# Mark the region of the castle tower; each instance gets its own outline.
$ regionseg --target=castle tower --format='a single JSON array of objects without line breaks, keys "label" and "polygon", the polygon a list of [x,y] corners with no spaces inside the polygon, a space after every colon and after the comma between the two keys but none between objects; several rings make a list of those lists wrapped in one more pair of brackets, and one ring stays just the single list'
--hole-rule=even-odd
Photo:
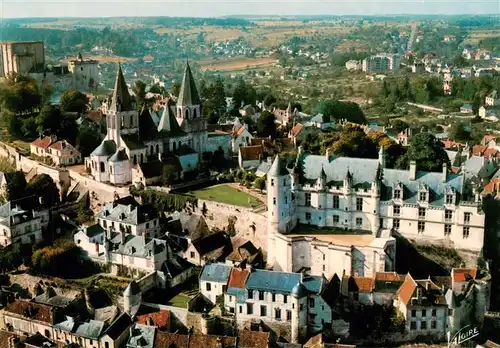
[{"label": "castle tower", "polygon": [[119,66],[111,101],[107,114],[107,135],[106,140],[114,140],[118,148],[121,147],[121,136],[124,135],[137,134],[139,130],[138,113],[135,109],[133,97],[130,96],[120,64]]},{"label": "castle tower", "polygon": [[191,147],[201,156],[204,146],[207,141],[207,125],[201,111],[201,102],[191,70],[188,62],[187,61],[177,102],[176,109],[176,118],[179,125],[189,136],[189,146]]},{"label": "castle tower", "polygon": [[124,311],[132,318],[136,315],[138,311],[142,301],[142,293],[140,288],[136,281],[132,280],[124,291],[123,296]]},{"label": "castle tower", "polygon": [[[301,313],[301,308],[300,304],[302,299],[307,296],[307,290],[304,285],[300,282],[295,285],[291,293],[292,306],[291,331],[291,343],[298,344],[303,332],[303,328],[301,324],[301,317],[306,317],[307,313]],[[307,306],[302,306],[302,311],[307,311]]]},{"label": "castle tower", "polygon": [[385,153],[383,147],[384,146],[380,146],[379,155],[378,153],[378,158],[379,164],[381,168],[385,168],[386,166],[386,158]]}]

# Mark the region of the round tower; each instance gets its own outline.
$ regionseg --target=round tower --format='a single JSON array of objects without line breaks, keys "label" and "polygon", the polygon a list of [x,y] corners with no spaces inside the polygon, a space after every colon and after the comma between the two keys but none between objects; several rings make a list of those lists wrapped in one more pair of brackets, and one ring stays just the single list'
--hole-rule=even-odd
[{"label": "round tower", "polygon": [[142,293],[140,288],[134,279],[129,284],[125,290],[123,294],[124,311],[128,314],[133,318],[136,314],[141,304],[142,298]]},{"label": "round tower", "polygon": [[[295,343],[295,344],[299,343],[301,328],[300,318],[301,316],[301,309],[300,305],[301,299],[307,296],[307,290],[301,282],[296,284],[292,290],[291,294],[292,306],[291,329],[291,343]],[[307,306],[303,306],[302,310],[306,310]]]}]

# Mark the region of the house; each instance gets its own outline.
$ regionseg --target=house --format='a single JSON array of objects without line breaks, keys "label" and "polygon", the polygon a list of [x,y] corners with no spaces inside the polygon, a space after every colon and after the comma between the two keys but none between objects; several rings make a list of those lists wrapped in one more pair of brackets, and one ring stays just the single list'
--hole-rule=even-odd
[{"label": "house", "polygon": [[191,263],[185,259],[177,255],[170,255],[166,262],[163,265],[161,270],[165,276],[165,282],[166,287],[172,288],[186,281],[195,275],[197,271],[195,265]]},{"label": "house", "polygon": [[397,138],[397,143],[401,145],[406,147],[410,145],[411,139],[413,136],[419,133],[419,131],[411,128],[408,128],[398,133]]},{"label": "house", "polygon": [[[173,174],[172,180],[179,180],[183,175],[183,169],[179,160],[179,156],[173,156],[165,157],[160,155],[158,159],[159,160],[142,163],[140,163],[133,167],[132,172],[132,176],[135,183],[141,183],[144,187],[159,184],[163,184],[164,167],[168,166],[168,171]],[[191,171],[188,168],[187,172]]]},{"label": "house", "polygon": [[492,92],[488,94],[485,98],[485,105],[488,106],[496,106],[500,105],[500,94],[495,90],[492,91]]},{"label": "house", "polygon": [[260,268],[264,266],[264,261],[263,254],[261,249],[256,247],[252,242],[241,237],[235,236],[231,238],[232,244],[232,251],[226,258],[226,264],[237,267],[244,263],[246,265],[250,265],[256,268]]},{"label": "house", "polygon": [[217,297],[224,295],[227,289],[227,285],[232,266],[220,263],[211,263],[204,266],[199,279],[200,283],[200,290],[201,294],[211,301],[214,305],[217,301]]},{"label": "house", "polygon": [[348,71],[352,72],[361,70],[362,66],[361,62],[357,60],[350,60],[345,63],[345,67]]},{"label": "house", "polygon": [[268,157],[266,160],[261,162],[257,168],[255,175],[260,178],[265,177],[270,169],[272,165],[273,159],[272,157]]},{"label": "house", "polygon": [[81,162],[81,153],[65,140],[58,140],[56,136],[45,136],[47,137],[37,139],[30,144],[30,153],[37,156],[51,159],[54,165],[60,166],[73,165]]},{"label": "house", "polygon": [[156,334],[154,348],[188,348],[193,347],[214,348],[218,348],[222,347],[227,348],[232,348],[241,347],[241,345],[237,344],[237,337],[224,336],[208,335],[200,333],[195,333],[187,335],[176,333],[165,332],[157,331]]},{"label": "house", "polygon": [[249,168],[257,168],[261,161],[262,157],[264,153],[263,147],[260,145],[253,146],[243,146],[239,147],[238,154],[238,161],[240,168],[246,169]]},{"label": "house", "polygon": [[170,312],[171,311],[151,307],[143,305],[141,305],[135,317],[135,322],[139,324],[144,325],[153,326],[163,331],[170,331],[171,323],[172,320]]},{"label": "house", "polygon": [[105,323],[101,321],[90,319],[91,320],[81,321],[78,317],[66,316],[64,320],[57,323],[52,327],[55,333],[55,339],[60,342],[65,342],[77,344],[83,348],[92,348],[99,344],[99,340],[105,328]]},{"label": "house", "polygon": [[498,161],[494,158],[489,158],[485,156],[480,157],[475,155],[471,156],[463,163],[462,170],[467,180],[472,180],[481,184],[487,183],[494,173],[498,168]]},{"label": "house", "polygon": [[17,299],[10,303],[3,309],[2,324],[9,331],[19,335],[33,335],[37,333],[41,333],[48,338],[54,337],[52,326],[55,324],[56,318],[50,306],[38,304],[23,300]]},{"label": "house", "polygon": [[251,105],[246,105],[239,109],[239,112],[242,117],[254,117],[256,113],[256,112],[255,108]]},{"label": "house", "polygon": [[478,113],[480,117],[489,120],[493,121],[497,121],[500,117],[500,105],[496,105],[492,106],[484,105],[479,108],[479,112]]},{"label": "house", "polygon": [[152,348],[156,347],[155,342],[156,328],[152,326],[139,324],[135,323],[130,329],[130,333],[127,341],[125,347],[128,348]]},{"label": "house", "polygon": [[469,114],[473,113],[473,109],[472,105],[469,104],[465,104],[460,107],[460,112],[462,113]]},{"label": "house", "polygon": [[123,312],[108,326],[102,334],[99,340],[102,347],[109,348],[119,348],[128,340],[129,334],[129,330],[133,323],[130,317],[127,313]]},{"label": "house", "polygon": [[28,197],[26,198],[10,201],[0,206],[0,245],[5,246],[13,244],[34,244],[42,240],[42,233],[49,224],[49,211],[44,209],[40,209],[35,197]]},{"label": "house", "polygon": [[187,249],[184,253],[184,257],[190,262],[198,266],[202,266],[208,262],[217,261],[223,261],[232,251],[232,247],[230,237],[224,232],[217,232],[189,243]]},{"label": "house", "polygon": [[290,102],[289,103],[286,109],[274,108],[273,109],[272,113],[276,116],[276,120],[281,126],[285,126],[285,127],[292,122],[292,118],[294,117],[294,113],[292,110],[292,106]]},{"label": "house", "polygon": [[408,337],[414,338],[420,335],[427,335],[432,336],[436,339],[444,341],[446,339],[448,307],[445,298],[442,294],[440,288],[429,279],[419,280],[414,280],[410,274],[407,274],[405,280],[397,292],[397,297],[394,303],[394,307],[401,313],[405,320],[405,327]]},{"label": "house", "polygon": [[313,127],[317,128],[321,130],[325,130],[330,129],[335,127],[335,121],[326,116],[322,114],[318,114],[314,116],[313,116],[309,121],[304,124],[304,127],[309,128],[309,127]]},{"label": "house", "polygon": [[232,138],[231,143],[232,153],[237,153],[239,148],[243,146],[247,146],[251,145],[251,142],[254,137],[249,131],[247,124],[241,124],[237,118],[233,128],[232,134]]}]

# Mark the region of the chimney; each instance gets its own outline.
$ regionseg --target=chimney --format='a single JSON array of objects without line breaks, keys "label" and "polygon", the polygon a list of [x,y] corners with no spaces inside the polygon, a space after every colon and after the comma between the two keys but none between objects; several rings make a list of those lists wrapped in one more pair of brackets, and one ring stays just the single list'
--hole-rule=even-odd
[{"label": "chimney", "polygon": [[442,168],[442,182],[445,183],[447,179],[447,164],[445,163],[443,163]]},{"label": "chimney", "polygon": [[327,160],[329,160],[330,154],[330,148],[327,148],[326,151],[325,155]]},{"label": "chimney", "polygon": [[417,168],[416,163],[415,161],[410,161],[409,178],[409,180],[415,180],[416,178],[416,172]]},{"label": "chimney", "polygon": [[121,241],[122,246],[125,242],[125,233],[122,231],[118,232],[120,233]]}]

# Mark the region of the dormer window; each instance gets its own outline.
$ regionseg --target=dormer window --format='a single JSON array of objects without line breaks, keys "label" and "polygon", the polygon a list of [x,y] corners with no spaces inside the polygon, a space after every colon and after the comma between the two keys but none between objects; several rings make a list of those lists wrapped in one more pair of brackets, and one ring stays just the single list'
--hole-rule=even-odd
[{"label": "dormer window", "polygon": [[429,190],[427,186],[425,185],[421,185],[419,189],[418,198],[419,202],[423,203],[429,201]]},{"label": "dormer window", "polygon": [[454,202],[453,195],[451,194],[447,194],[446,197],[446,204],[454,204]]},{"label": "dormer window", "polygon": [[420,192],[419,195],[419,201],[424,202],[428,201],[427,200],[427,192]]},{"label": "dormer window", "polygon": [[447,205],[454,205],[456,201],[456,193],[454,189],[450,187],[446,190],[445,201]]},{"label": "dormer window", "polygon": [[401,199],[402,195],[402,190],[400,188],[396,188],[394,192],[394,199]]}]

